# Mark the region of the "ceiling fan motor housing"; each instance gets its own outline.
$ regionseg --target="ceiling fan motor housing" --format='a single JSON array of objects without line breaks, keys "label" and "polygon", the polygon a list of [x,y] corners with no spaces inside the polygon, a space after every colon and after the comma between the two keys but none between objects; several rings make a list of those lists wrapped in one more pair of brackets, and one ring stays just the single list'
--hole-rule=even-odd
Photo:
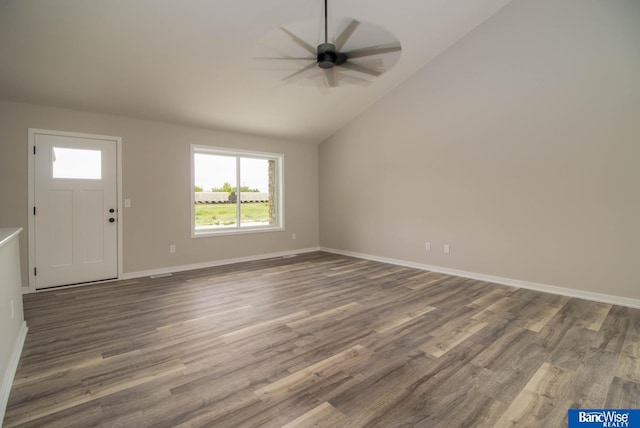
[{"label": "ceiling fan motor housing", "polygon": [[317,62],[320,68],[327,69],[333,68],[334,66],[343,64],[346,60],[346,55],[343,54],[337,51],[335,45],[330,43],[323,43],[317,46]]}]

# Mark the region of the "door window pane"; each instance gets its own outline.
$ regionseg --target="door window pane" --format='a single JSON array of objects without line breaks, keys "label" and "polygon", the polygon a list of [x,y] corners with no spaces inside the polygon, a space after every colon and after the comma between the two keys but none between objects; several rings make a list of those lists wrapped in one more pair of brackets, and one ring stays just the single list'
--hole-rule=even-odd
[{"label": "door window pane", "polygon": [[88,179],[101,180],[101,150],[96,150],[76,149],[68,148],[52,147],[52,174],[53,178],[64,179]]}]

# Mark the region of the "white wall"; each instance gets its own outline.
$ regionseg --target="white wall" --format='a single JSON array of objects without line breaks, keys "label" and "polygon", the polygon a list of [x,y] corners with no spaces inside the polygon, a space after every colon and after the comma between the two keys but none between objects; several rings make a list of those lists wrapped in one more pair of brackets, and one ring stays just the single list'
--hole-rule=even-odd
[{"label": "white wall", "polygon": [[[329,248],[590,292],[640,299],[637,268],[640,231],[640,2],[620,0],[515,0],[410,79],[320,146],[320,188],[321,246]],[[446,242],[452,247],[449,256],[441,251]],[[432,252],[425,252],[425,241],[432,242]]]},{"label": "white wall", "polygon": [[[16,226],[24,228],[21,238],[23,281],[26,285],[28,259],[27,254],[27,224],[28,220],[27,189],[28,129],[35,128],[115,136],[122,137],[123,197],[131,200],[132,207],[122,211],[124,274],[156,270],[168,270],[172,267],[206,263],[317,247],[319,242],[318,209],[318,173],[317,146],[273,139],[108,115],[4,101],[0,101],[0,227]],[[190,201],[190,144],[206,145],[278,153],[285,155],[285,231],[200,238],[190,238]],[[169,254],[169,244],[176,244],[176,254]],[[296,233],[297,239],[291,240],[292,233]]]}]

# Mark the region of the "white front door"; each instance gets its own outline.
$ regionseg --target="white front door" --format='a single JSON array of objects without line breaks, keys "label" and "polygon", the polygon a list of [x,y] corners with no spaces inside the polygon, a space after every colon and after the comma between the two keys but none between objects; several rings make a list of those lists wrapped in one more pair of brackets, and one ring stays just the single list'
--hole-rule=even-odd
[{"label": "white front door", "polygon": [[117,145],[116,140],[75,136],[43,132],[34,134],[34,207],[35,285],[36,289],[117,278],[118,274],[117,181]]}]

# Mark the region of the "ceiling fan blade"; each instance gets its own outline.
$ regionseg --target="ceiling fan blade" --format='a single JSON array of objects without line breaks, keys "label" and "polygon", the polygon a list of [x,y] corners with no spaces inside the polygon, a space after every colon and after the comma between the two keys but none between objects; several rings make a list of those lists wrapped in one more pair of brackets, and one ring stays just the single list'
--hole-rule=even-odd
[{"label": "ceiling fan blade", "polygon": [[360,49],[353,50],[348,52],[343,52],[347,57],[348,59],[364,57],[374,55],[382,54],[392,52],[401,51],[401,45],[379,45]]},{"label": "ceiling fan blade", "polygon": [[360,22],[354,19],[351,20],[351,21],[342,33],[336,37],[334,43],[336,50],[340,51],[344,45],[354,32],[357,28],[359,26]]},{"label": "ceiling fan blade", "polygon": [[324,72],[324,78],[327,85],[327,86],[332,87],[336,87],[337,83],[335,79],[335,75],[334,70],[333,68],[329,69],[325,69]]},{"label": "ceiling fan blade", "polygon": [[384,61],[380,58],[370,58],[366,59],[357,59],[357,62],[353,61],[350,62],[353,63],[364,66],[369,68],[378,69],[383,69]]},{"label": "ceiling fan blade", "polygon": [[281,30],[291,37],[294,42],[315,56],[317,52],[316,48],[312,46],[300,38],[283,27],[280,27]]},{"label": "ceiling fan blade", "polygon": [[297,71],[283,78],[282,81],[287,80],[300,74],[310,69],[317,67],[317,63],[315,62],[313,62],[308,65]]},{"label": "ceiling fan blade", "polygon": [[336,78],[340,81],[344,81],[345,82],[362,86],[367,86],[371,85],[372,81],[369,79],[359,77],[351,75],[344,73],[335,73],[339,76]]},{"label": "ceiling fan blade", "polygon": [[316,61],[316,58],[312,57],[293,57],[285,56],[283,57],[255,57],[252,59],[263,60],[301,60]]},{"label": "ceiling fan blade", "polygon": [[382,74],[382,72],[374,69],[370,68],[354,63],[348,61],[344,63],[339,66],[355,71],[367,74],[373,76],[378,76]]}]

